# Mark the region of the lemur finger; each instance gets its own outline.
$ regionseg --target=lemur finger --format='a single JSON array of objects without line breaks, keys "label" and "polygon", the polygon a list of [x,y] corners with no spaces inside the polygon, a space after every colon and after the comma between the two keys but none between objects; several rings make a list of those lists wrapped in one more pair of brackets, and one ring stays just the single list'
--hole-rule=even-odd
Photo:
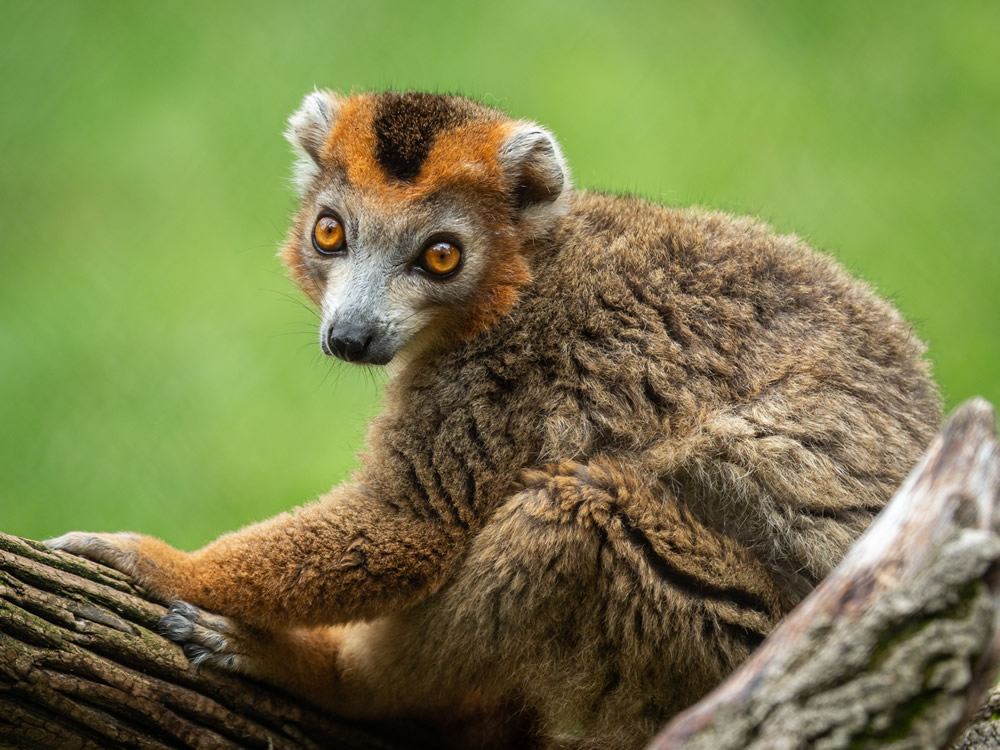
[{"label": "lemur finger", "polygon": [[167,614],[161,618],[158,624],[158,631],[166,637],[180,643],[193,642],[215,651],[225,648],[226,640],[223,634],[229,630],[227,621],[223,618],[206,613],[193,605],[177,600],[169,605]]}]

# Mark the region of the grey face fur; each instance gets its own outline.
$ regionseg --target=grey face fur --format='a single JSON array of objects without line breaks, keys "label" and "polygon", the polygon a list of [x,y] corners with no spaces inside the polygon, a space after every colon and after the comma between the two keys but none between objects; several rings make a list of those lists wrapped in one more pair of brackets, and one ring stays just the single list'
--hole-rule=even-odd
[{"label": "grey face fur", "polygon": [[[521,244],[544,237],[568,209],[569,173],[557,143],[545,129],[529,121],[508,121],[497,113],[466,99],[418,94],[387,94],[377,100],[371,113],[329,92],[310,93],[290,120],[286,136],[298,154],[295,182],[303,202],[297,253],[290,244],[281,251],[297,280],[321,308],[320,344],[325,352],[357,363],[404,364],[427,347],[468,336],[507,312],[517,296],[513,290],[531,277],[527,262],[519,253]],[[455,273],[435,278],[416,263],[431,242],[444,239],[459,247],[462,259]],[[325,211],[337,214],[345,230],[346,250],[332,255],[319,253],[311,244],[315,220]],[[458,138],[445,147],[446,170],[426,166],[440,137]],[[373,168],[348,179],[347,165],[372,161]],[[498,136],[496,154],[483,156],[482,142]],[[473,128],[466,142],[461,127]],[[344,127],[341,117],[355,118]]]},{"label": "grey face fur", "polygon": [[[324,257],[312,247],[311,230],[304,235],[302,250],[311,274],[322,283],[320,342],[325,352],[361,363],[384,365],[401,353],[413,354],[433,342],[434,311],[461,303],[473,295],[485,270],[488,233],[482,223],[445,190],[415,202],[402,211],[388,212],[378,200],[336,178],[317,193],[311,207],[316,218],[324,211],[333,211],[341,218],[346,234],[346,252]],[[463,256],[457,271],[445,278],[435,278],[416,265],[422,252],[430,243],[443,237],[460,248]],[[363,352],[348,357],[331,342],[349,340],[364,343]]]}]

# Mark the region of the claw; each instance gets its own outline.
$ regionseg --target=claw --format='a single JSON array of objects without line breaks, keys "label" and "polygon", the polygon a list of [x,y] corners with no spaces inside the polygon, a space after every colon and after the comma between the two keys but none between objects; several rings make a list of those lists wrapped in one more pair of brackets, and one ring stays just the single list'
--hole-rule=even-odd
[{"label": "claw", "polygon": [[211,654],[207,649],[193,642],[188,642],[183,645],[183,652],[192,665],[196,666],[208,660]]}]

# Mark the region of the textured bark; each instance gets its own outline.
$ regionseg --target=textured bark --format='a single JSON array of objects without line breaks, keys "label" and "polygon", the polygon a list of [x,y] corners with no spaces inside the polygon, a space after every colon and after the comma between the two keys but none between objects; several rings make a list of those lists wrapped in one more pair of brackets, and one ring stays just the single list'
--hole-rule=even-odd
[{"label": "textured bark", "polygon": [[[652,748],[740,748],[853,747],[944,748],[960,734],[962,750],[1000,747],[1000,688],[983,698],[995,678],[1000,657],[1000,537],[996,532],[996,505],[1000,497],[1000,460],[993,432],[993,412],[984,401],[962,406],[888,507],[833,574],[791,615],[738,672],[696,706],[676,718],[653,743]],[[373,728],[330,718],[279,692],[240,677],[191,669],[179,648],[153,632],[164,607],[147,599],[127,577],[103,566],[47,549],[41,544],[0,534],[0,747],[102,748],[107,747],[413,748],[441,746],[419,728],[383,725]]]},{"label": "textured bark", "polygon": [[[994,413],[986,401],[974,400],[959,409],[889,504],[836,570],[791,614],[738,671],[698,704],[675,718],[650,746],[651,750],[826,748],[947,748],[965,729],[996,679],[1000,650],[1000,537],[997,533],[997,503],[1000,498],[1000,455],[994,435]],[[999,747],[996,714],[1000,698],[995,691],[959,744],[963,748]]]},{"label": "textured bark", "polygon": [[956,750],[995,750],[1000,747],[1000,686],[994,686],[986,702],[975,715],[970,725],[960,741],[956,745]]},{"label": "textured bark", "polygon": [[355,748],[359,749],[430,748],[441,746],[413,727],[380,727],[376,730],[325,716],[275,690],[240,677],[191,669],[180,648],[156,634],[154,627],[166,608],[149,600],[126,576],[99,564],[48,550],[42,544],[0,534],[0,748],[104,748],[120,746],[140,748]]}]

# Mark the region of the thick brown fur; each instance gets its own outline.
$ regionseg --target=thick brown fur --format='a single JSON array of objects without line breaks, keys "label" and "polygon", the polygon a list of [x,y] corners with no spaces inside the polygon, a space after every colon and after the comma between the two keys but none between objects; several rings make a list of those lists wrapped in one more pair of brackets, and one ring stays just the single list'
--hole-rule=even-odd
[{"label": "thick brown fur", "polygon": [[302,185],[303,203],[281,255],[307,296],[320,304],[334,261],[317,257],[308,241],[318,212],[332,196],[345,196],[359,238],[366,223],[385,222],[378,237],[404,237],[401,220],[443,193],[458,201],[478,233],[465,248],[470,270],[478,256],[483,271],[467,293],[427,304],[425,330],[404,345],[356,477],[311,505],[231,534],[190,555],[139,535],[68,534],[52,544],[103,559],[137,576],[153,592],[227,617],[178,604],[164,624],[196,660],[257,674],[348,716],[441,716],[467,706],[473,715],[523,705],[543,747],[638,748],[673,714],[696,700],[741,662],[790,608],[828,573],[888,499],[939,425],[939,399],[920,344],[898,312],[829,258],[753,219],[571,190],[557,148],[545,133],[463,98],[391,94],[338,97],[317,91],[292,122],[292,138],[310,158]]}]

